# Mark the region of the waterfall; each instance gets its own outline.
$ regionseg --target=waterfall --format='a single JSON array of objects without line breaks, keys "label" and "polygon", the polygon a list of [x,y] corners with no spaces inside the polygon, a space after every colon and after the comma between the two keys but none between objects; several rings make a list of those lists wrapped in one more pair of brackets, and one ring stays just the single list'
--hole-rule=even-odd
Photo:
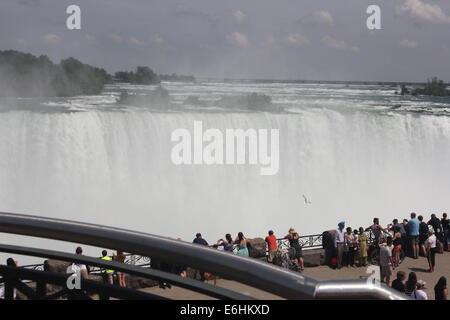
[{"label": "waterfall", "polygon": [[[228,233],[243,232],[250,237],[263,236],[272,228],[278,236],[283,236],[292,225],[303,235],[318,233],[333,228],[342,220],[352,227],[368,226],[376,215],[384,226],[396,217],[402,219],[414,211],[427,217],[432,213],[439,214],[449,209],[450,179],[450,117],[404,114],[385,114],[363,110],[341,111],[322,108],[311,108],[295,114],[200,112],[161,113],[146,111],[94,111],[66,113],[11,111],[0,114],[0,210],[77,220],[133,229],[190,241],[198,231],[211,243]],[[172,131],[178,128],[192,129],[195,120],[203,121],[205,128],[280,129],[280,167],[277,176],[261,176],[258,167],[247,165],[205,165],[175,166],[169,155],[174,144],[170,139]],[[311,203],[304,203],[303,194]]]}]

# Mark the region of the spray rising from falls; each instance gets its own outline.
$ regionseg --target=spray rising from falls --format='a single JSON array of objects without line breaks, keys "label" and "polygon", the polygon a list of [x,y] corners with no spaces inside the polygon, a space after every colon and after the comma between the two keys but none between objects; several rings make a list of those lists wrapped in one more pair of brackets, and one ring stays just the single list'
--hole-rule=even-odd
[{"label": "spray rising from falls", "polygon": [[[303,234],[318,233],[336,226],[337,221],[344,220],[353,227],[367,226],[375,215],[385,224],[395,217],[404,217],[412,210],[426,214],[448,210],[450,189],[450,117],[422,116],[403,114],[383,115],[373,112],[361,111],[341,112],[325,109],[310,109],[297,114],[243,113],[157,113],[145,111],[121,112],[94,111],[70,113],[46,113],[15,111],[0,114],[0,210],[72,219],[129,228],[189,240],[197,231],[213,241],[228,232],[235,234],[240,230],[251,237],[264,235],[270,228],[281,234],[292,225]],[[192,129],[195,120],[202,121],[205,127],[225,130],[231,128],[280,129],[280,171],[274,176],[261,176],[258,167],[247,165],[202,165],[176,166],[171,160],[171,133],[178,128]],[[302,195],[309,199],[306,204]]]}]

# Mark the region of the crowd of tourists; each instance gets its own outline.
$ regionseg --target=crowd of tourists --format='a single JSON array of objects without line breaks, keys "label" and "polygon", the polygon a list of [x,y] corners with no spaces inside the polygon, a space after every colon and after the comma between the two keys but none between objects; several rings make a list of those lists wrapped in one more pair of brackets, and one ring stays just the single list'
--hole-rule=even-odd
[{"label": "crowd of tourists", "polygon": [[[423,280],[418,280],[415,272],[410,272],[407,281],[405,272],[398,271],[395,280],[391,282],[392,273],[398,266],[406,254],[416,260],[421,256],[426,257],[429,265],[428,272],[434,272],[436,267],[436,252],[450,251],[449,220],[445,212],[440,220],[433,213],[427,223],[422,216],[411,213],[409,220],[405,219],[400,223],[396,218],[384,228],[378,218],[374,218],[372,224],[366,228],[362,227],[355,229],[346,226],[344,221],[339,222],[331,241],[330,266],[334,268],[365,266],[375,258],[380,267],[381,282],[417,300],[429,298],[423,290],[426,284]],[[266,262],[277,264],[276,260],[280,253],[280,240],[286,240],[289,244],[289,252],[288,259],[296,266],[295,270],[300,272],[304,271],[304,265],[300,235],[294,228],[290,228],[285,236],[281,238],[276,237],[273,230],[269,230],[264,240],[267,245]],[[211,245],[202,237],[201,233],[197,233],[193,241],[194,244],[216,248],[221,248],[226,252],[245,257],[251,257],[253,249],[251,241],[240,231],[234,239],[229,233]],[[163,271],[187,277],[187,267],[169,263],[152,258],[150,267]],[[125,274],[111,269],[102,269],[101,274],[105,283],[126,287]],[[446,277],[441,277],[434,288],[436,300],[447,300],[448,294]],[[78,273],[83,278],[87,278],[90,271],[89,266],[79,263],[73,263],[67,268],[67,273]],[[101,259],[109,261],[113,260],[124,263],[127,258],[121,250],[109,257],[107,250],[103,250]],[[194,278],[203,281],[207,280],[209,273],[199,270],[195,270]],[[18,266],[18,262],[9,257],[7,266]],[[159,286],[164,289],[172,286],[168,283],[160,281]],[[76,255],[83,255],[82,247],[77,247],[75,251]],[[4,298],[4,287],[0,287],[0,298]]]},{"label": "crowd of tourists", "polygon": [[[446,213],[443,213],[441,219],[432,214],[429,221],[425,222],[423,216],[411,212],[409,220],[405,218],[401,224],[396,218],[386,227],[382,227],[378,218],[373,218],[373,224],[366,228],[361,227],[357,230],[350,227],[345,228],[345,221],[340,222],[334,236],[334,250],[331,263],[339,269],[344,266],[351,267],[356,266],[355,257],[358,257],[358,266],[367,266],[369,253],[376,258],[380,268],[380,281],[389,286],[393,270],[399,267],[402,258],[406,255],[418,260],[420,256],[426,257],[429,267],[427,272],[431,273],[435,271],[436,265],[436,252],[450,251],[449,244],[449,220]],[[410,272],[407,282],[403,283],[407,275],[402,271],[397,271],[397,279],[393,281],[392,287],[416,299],[428,299],[423,289],[426,283],[417,279],[416,273]],[[446,277],[441,277],[435,287],[435,293],[436,299],[447,299]],[[365,233],[369,231],[373,238],[371,244]]]}]

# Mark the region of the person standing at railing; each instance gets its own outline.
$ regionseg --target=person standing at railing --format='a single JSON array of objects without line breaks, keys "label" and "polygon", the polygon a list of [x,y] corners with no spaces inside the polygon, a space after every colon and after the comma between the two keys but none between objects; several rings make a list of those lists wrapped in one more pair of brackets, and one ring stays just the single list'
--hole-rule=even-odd
[{"label": "person standing at railing", "polygon": [[[117,276],[117,279],[120,287],[126,287],[125,276],[126,275],[122,272],[118,272],[120,271],[116,272]],[[113,260],[123,263],[125,263],[125,258],[126,260],[125,254],[121,251],[117,251],[117,255],[116,256],[115,255]]]},{"label": "person standing at railing", "polygon": [[242,232],[239,232],[237,237],[234,243],[238,245],[238,249],[237,254],[238,255],[246,257],[249,257],[249,252],[247,246],[247,242],[249,241],[245,237]]},{"label": "person standing at railing", "polygon": [[362,266],[367,266],[368,248],[368,238],[364,231],[364,227],[360,227],[359,230],[358,240],[359,254],[359,265]]},{"label": "person standing at railing", "polygon": [[[86,279],[84,278],[88,278],[89,271],[89,267],[87,265],[79,263],[72,263],[72,264],[70,267],[72,271],[72,273],[80,273],[81,278]],[[76,254],[79,255],[83,255],[83,251],[81,247],[77,247],[75,251]]]},{"label": "person standing at railing", "polygon": [[380,262],[380,270],[381,282],[385,282],[387,286],[390,286],[390,280],[392,273],[392,252],[391,248],[393,241],[391,236],[390,235],[387,239],[387,243],[382,245],[380,245],[380,258],[379,256]]},{"label": "person standing at railing", "polygon": [[290,247],[295,249],[295,253],[294,258],[299,266],[299,270],[301,273],[304,269],[304,263],[302,253],[302,248],[299,241],[300,237],[298,233],[296,232],[294,228],[290,228],[287,235],[283,238],[289,240]]},{"label": "person standing at railing", "polygon": [[[204,246],[208,246],[208,242],[204,239],[202,237],[201,233],[197,233],[196,236],[196,237],[193,241],[194,244],[196,244]],[[206,281],[205,272],[201,270],[196,270],[194,277],[195,278],[197,277],[197,273],[198,273],[200,277],[200,281]]]},{"label": "person standing at railing", "polygon": [[194,244],[205,245],[203,246],[208,246],[208,242],[204,239],[202,237],[201,233],[197,233],[196,236],[196,237],[193,241]]},{"label": "person standing at railing", "polygon": [[[15,300],[17,296],[17,293],[16,288],[12,288],[12,294],[11,291],[7,294],[5,291],[6,288],[5,287],[6,283],[5,282],[1,282],[3,283],[0,283],[0,299],[11,299]],[[9,267],[17,267],[19,266],[17,261],[12,258],[8,258],[6,262],[6,265]],[[11,295],[8,298],[8,294]]]},{"label": "person standing at railing", "polygon": [[394,232],[393,239],[393,247],[394,245],[393,252],[393,267],[394,269],[398,267],[399,266],[400,258],[402,247],[402,237],[399,226],[394,226],[393,229],[393,234]]},{"label": "person standing at railing", "polygon": [[219,239],[215,245],[212,246],[216,248],[217,248],[221,246],[223,247],[225,252],[229,252],[233,253],[234,249],[233,240],[230,233],[225,235],[225,240],[223,239]]},{"label": "person standing at railing", "polygon": [[419,247],[421,255],[426,257],[427,256],[425,248],[425,242],[428,238],[428,227],[427,223],[423,221],[423,216],[421,215],[418,216],[419,224]]},{"label": "person standing at railing", "polygon": [[[113,285],[113,278],[114,270],[110,269],[105,269],[104,272],[103,276],[104,282],[109,284],[112,285]],[[112,258],[108,256],[107,252],[108,251],[104,250],[102,252],[102,260],[111,261],[112,261]]]},{"label": "person standing at railing", "polygon": [[337,253],[337,268],[340,269],[342,268],[343,259],[344,255],[345,247],[345,230],[344,232],[345,222],[343,221],[338,224],[338,228],[335,233],[334,245]]},{"label": "person standing at railing", "polygon": [[440,253],[443,253],[444,241],[442,224],[441,223],[441,219],[437,218],[435,214],[431,214],[431,218],[428,222],[428,225],[432,226],[435,235],[438,241],[437,242],[436,250]]},{"label": "person standing at railing", "polygon": [[275,236],[273,231],[271,229],[268,233],[268,236],[266,236],[265,241],[267,243],[268,247],[268,252],[267,261],[270,263],[272,263],[278,249],[276,236]]},{"label": "person standing at railing", "polygon": [[347,227],[346,230],[345,238],[346,246],[346,265],[349,266],[354,267],[355,257],[356,252],[357,248],[357,244],[355,236],[352,231],[352,227]]},{"label": "person standing at railing", "polygon": [[390,235],[387,229],[384,228],[380,225],[378,217],[373,219],[373,224],[365,229],[365,231],[369,231],[372,232],[374,239],[374,243],[378,246],[383,233],[389,236]]},{"label": "person standing at railing", "polygon": [[443,213],[442,216],[441,222],[443,233],[444,250],[446,251],[450,251],[449,241],[450,231],[450,221],[447,216],[447,213]]},{"label": "person standing at railing", "polygon": [[412,212],[410,216],[411,218],[408,223],[408,238],[409,238],[412,251],[412,255],[414,259],[418,259],[419,253],[419,229],[420,223],[418,219],[416,217],[416,213]]}]

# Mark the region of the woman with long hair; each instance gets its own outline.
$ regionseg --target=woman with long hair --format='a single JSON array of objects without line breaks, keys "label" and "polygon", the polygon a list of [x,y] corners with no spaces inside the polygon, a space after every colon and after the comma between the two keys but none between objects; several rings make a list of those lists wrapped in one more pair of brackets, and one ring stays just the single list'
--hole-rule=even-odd
[{"label": "woman with long hair", "polygon": [[416,289],[417,285],[417,276],[415,272],[410,272],[408,278],[408,279],[405,284],[405,293],[406,295],[411,297],[413,293]]},{"label": "woman with long hair", "polygon": [[401,234],[400,229],[398,226],[394,226],[393,229],[394,233],[393,240],[393,268],[397,268],[399,265],[400,259],[400,255],[402,248],[402,238]]},{"label": "woman with long hair", "polygon": [[248,241],[245,237],[241,231],[240,233],[239,231],[238,236],[235,241],[235,244],[239,245],[238,246],[238,248],[237,255],[248,257],[249,257],[249,252],[247,247],[247,243]]},{"label": "woman with long hair", "polygon": [[447,281],[446,277],[442,276],[438,281],[434,288],[435,296],[435,300],[448,300],[448,296]]}]

